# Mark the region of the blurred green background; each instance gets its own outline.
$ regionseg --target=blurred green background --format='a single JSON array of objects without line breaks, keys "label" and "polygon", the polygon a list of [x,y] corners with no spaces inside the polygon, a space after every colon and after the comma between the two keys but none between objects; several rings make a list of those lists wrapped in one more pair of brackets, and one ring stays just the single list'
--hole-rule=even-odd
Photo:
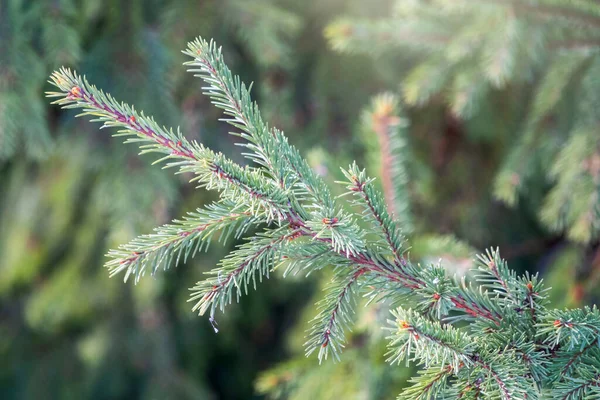
[{"label": "blurred green background", "polygon": [[[229,250],[217,244],[187,264],[134,285],[110,278],[103,266],[105,252],[212,200],[215,196],[195,189],[181,178],[151,165],[152,158],[138,156],[136,147],[125,146],[97,126],[49,104],[43,93],[51,87],[45,80],[54,69],[64,65],[86,75],[90,82],[170,126],[180,126],[186,135],[243,162],[226,126],[218,121],[220,114],[201,94],[201,83],[185,71],[181,49],[196,36],[214,39],[223,47],[227,64],[246,82],[254,82],[253,92],[267,122],[282,129],[321,174],[332,183],[340,177],[339,168],[356,159],[375,177],[386,173],[380,162],[388,151],[363,116],[376,94],[386,91],[401,93],[408,84],[402,80],[424,60],[424,55],[383,46],[381,51],[338,52],[340,39],[370,34],[368,27],[336,24],[340,17],[376,20],[389,17],[394,1],[325,0],[167,0],[0,0],[0,399],[262,399],[268,394],[281,398],[394,398],[409,374],[403,368],[384,364],[385,343],[373,315],[385,310],[363,312],[342,364],[319,366],[314,358],[302,359],[302,335],[325,276],[286,280],[276,276],[217,319],[220,331],[215,335],[207,319],[195,316],[187,302],[188,289]],[[593,303],[599,260],[595,234],[578,241],[558,230],[549,229],[538,219],[538,204],[552,186],[537,171],[548,167],[542,163],[531,167],[529,191],[509,206],[494,197],[494,181],[512,147],[537,80],[533,78],[488,91],[479,110],[463,116],[441,97],[395,106],[405,122],[402,160],[408,172],[406,192],[411,204],[415,257],[436,262],[438,257],[461,267],[470,251],[497,245],[515,270],[541,272],[552,287],[556,306]]]}]

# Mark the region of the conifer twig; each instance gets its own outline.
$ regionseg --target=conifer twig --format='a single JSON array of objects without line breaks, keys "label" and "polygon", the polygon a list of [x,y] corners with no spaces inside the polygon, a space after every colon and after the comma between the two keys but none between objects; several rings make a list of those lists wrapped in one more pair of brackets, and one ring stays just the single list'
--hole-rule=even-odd
[{"label": "conifer twig", "polygon": [[[550,390],[554,398],[573,399],[599,392],[597,361],[588,361],[588,348],[599,340],[600,313],[596,307],[574,310],[546,310],[546,290],[536,275],[517,276],[500,257],[498,250],[488,251],[481,259],[476,276],[451,279],[441,265],[418,265],[407,257],[400,225],[389,212],[383,196],[355,163],[344,173],[349,204],[359,207],[359,211],[343,211],[339,199],[333,199],[325,182],[310,169],[309,165],[279,130],[268,128],[261,118],[257,105],[250,100],[250,91],[227,69],[217,45],[199,39],[189,44],[186,53],[194,60],[188,63],[208,85],[205,90],[216,106],[224,110],[228,123],[240,130],[251,166],[241,166],[170,129],[162,128],[152,119],[115,100],[65,68],[52,75],[52,82],[60,91],[48,93],[64,108],[83,108],[83,115],[92,115],[106,127],[120,128],[118,135],[140,144],[143,153],[160,153],[167,166],[191,173],[198,186],[219,192],[222,200],[109,253],[111,274],[125,272],[125,278],[134,274],[136,282],[148,267],[153,272],[192,256],[217,234],[222,238],[243,236],[251,225],[262,228],[222,260],[207,278],[190,289],[194,312],[209,313],[216,332],[214,313],[240,297],[278,267],[287,264],[288,271],[310,273],[329,267],[336,272],[309,330],[305,353],[317,352],[320,362],[330,354],[338,360],[354,310],[355,294],[366,289],[371,301],[388,301],[398,307],[392,313],[389,362],[416,361],[428,368],[407,392],[405,398],[419,398],[421,392],[430,398],[466,398],[471,387],[476,399],[480,393],[491,399],[514,400],[541,398],[542,390]],[[409,301],[416,306],[413,311],[402,308]]]}]

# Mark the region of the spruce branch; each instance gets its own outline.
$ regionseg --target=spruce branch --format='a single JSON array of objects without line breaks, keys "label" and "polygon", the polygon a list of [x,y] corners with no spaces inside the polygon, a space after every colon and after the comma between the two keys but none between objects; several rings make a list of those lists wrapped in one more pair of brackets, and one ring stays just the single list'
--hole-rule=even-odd
[{"label": "spruce branch", "polygon": [[453,366],[449,365],[441,369],[436,367],[418,371],[418,376],[414,377],[410,380],[414,385],[405,389],[398,398],[398,400],[436,400],[442,392],[447,388],[449,379],[454,375]]},{"label": "spruce branch", "polygon": [[359,196],[360,202],[364,208],[363,217],[368,223],[372,223],[380,230],[385,242],[394,256],[394,261],[399,264],[403,262],[401,251],[403,239],[399,229],[391,215],[388,213],[386,205],[379,193],[373,186],[372,179],[367,178],[365,170],[360,170],[355,163],[350,166],[348,170],[341,170],[348,180],[347,185],[348,193],[353,193]]},{"label": "spruce branch", "polygon": [[391,313],[397,320],[388,322],[394,326],[388,329],[395,333],[390,336],[390,349],[388,361],[393,364],[406,359],[407,366],[410,360],[420,360],[427,368],[436,365],[442,368],[449,366],[455,371],[472,364],[473,341],[467,334],[456,329],[449,325],[443,326],[439,323],[430,321],[411,310],[406,310],[399,308]]},{"label": "spruce branch", "polygon": [[[331,353],[336,360],[345,342],[345,330],[350,328],[357,294],[366,288],[368,301],[387,302],[397,307],[411,301],[414,310],[396,309],[392,314],[389,362],[416,361],[428,368],[405,394],[404,398],[484,398],[508,400],[536,399],[549,390],[554,398],[571,399],[597,395],[599,386],[596,346],[600,328],[600,313],[596,307],[572,310],[546,310],[546,290],[537,276],[516,276],[495,249],[479,257],[479,269],[474,277],[450,278],[442,265],[419,265],[407,258],[401,227],[373,182],[355,163],[344,173],[351,205],[360,206],[360,211],[342,211],[342,197],[334,200],[325,184],[279,130],[268,128],[250,97],[250,91],[226,66],[217,45],[198,39],[187,46],[192,68],[207,84],[205,91],[217,106],[224,110],[227,122],[238,129],[252,166],[241,166],[170,129],[161,127],[151,118],[115,100],[65,68],[52,75],[52,82],[60,91],[48,93],[64,108],[83,108],[83,115],[93,116],[106,127],[117,127],[119,134],[141,145],[142,153],[160,153],[166,167],[177,167],[180,173],[190,173],[199,187],[220,192],[221,200],[110,252],[108,265],[112,275],[122,272],[138,281],[147,269],[154,273],[186,259],[205,247],[216,234],[224,241],[228,237],[242,238],[250,226],[263,225],[264,231],[252,235],[191,289],[191,299],[198,314],[209,312],[212,323],[216,309],[222,311],[277,268],[286,268],[284,275],[303,273],[307,275],[328,267],[335,273],[308,331],[306,354],[317,352],[320,362]],[[437,82],[428,82],[424,93],[414,91],[415,103],[439,90],[445,74],[439,74]],[[592,160],[585,165],[592,173]],[[358,225],[359,218],[368,224]]]},{"label": "spruce branch", "polygon": [[179,167],[179,173],[188,172],[197,175],[191,180],[199,182],[200,187],[222,191],[232,199],[237,199],[241,196],[247,198],[253,208],[265,214],[269,220],[280,219],[285,216],[280,210],[288,207],[287,195],[256,169],[248,167],[241,167],[221,154],[215,153],[195,141],[189,142],[178,129],[176,133],[171,129],[159,126],[153,119],[135,111],[133,107],[119,102],[87,82],[87,80],[67,69],[63,68],[52,75],[51,83],[62,91],[46,93],[50,97],[60,98],[52,103],[68,108],[82,108],[83,112],[78,116],[89,115],[97,117],[94,121],[103,122],[102,128],[112,127],[121,128],[115,136],[127,136],[125,143],[138,143],[142,150],[140,154],[157,153],[165,155],[154,163],[167,161],[166,167]]},{"label": "spruce branch", "polygon": [[582,351],[587,345],[597,342],[600,331],[600,312],[596,306],[591,308],[586,306],[582,309],[566,310],[550,310],[544,317],[543,321],[539,323],[538,335],[542,336],[546,336],[545,342],[554,346],[558,345],[570,351]]},{"label": "spruce branch", "polygon": [[574,378],[569,378],[562,382],[556,384],[552,391],[552,398],[558,400],[568,400],[591,399],[595,399],[600,397],[600,371],[596,369],[587,368],[580,371],[580,377]]},{"label": "spruce branch", "polygon": [[146,268],[150,266],[152,276],[162,267],[166,271],[172,264],[177,265],[182,255],[184,263],[200,251],[207,250],[212,237],[219,232],[219,241],[225,243],[229,237],[240,238],[251,226],[267,221],[253,216],[247,206],[238,204],[226,200],[209,205],[204,209],[199,209],[180,220],[175,220],[173,224],[168,224],[156,229],[155,233],[140,236],[127,244],[120,246],[118,250],[112,250],[107,255],[113,259],[105,264],[112,276],[118,274],[125,270],[125,282],[131,274],[135,277],[136,282],[144,275]]},{"label": "spruce branch", "polygon": [[343,268],[336,273],[328,287],[325,289],[327,293],[323,299],[317,303],[319,313],[311,322],[312,327],[307,334],[308,339],[305,344],[307,356],[319,349],[318,357],[320,362],[327,359],[330,351],[334,358],[339,360],[341,349],[345,341],[344,330],[349,329],[351,318],[354,313],[355,300],[355,293],[359,278],[369,270],[365,267],[360,268]]},{"label": "spruce branch", "polygon": [[488,355],[487,360],[479,356],[475,357],[475,370],[483,374],[483,382],[481,386],[482,393],[491,398],[499,398],[503,400],[526,399],[538,399],[539,394],[535,387],[531,378],[527,376],[527,371],[520,360],[512,354],[501,353]]},{"label": "spruce branch", "polygon": [[519,301],[515,293],[512,293],[511,288],[514,287],[517,279],[514,271],[508,269],[506,261],[502,260],[499,255],[499,249],[488,250],[485,255],[478,255],[477,257],[480,262],[479,269],[480,273],[476,278],[484,287],[488,287],[494,292],[499,294],[510,302],[512,306],[518,305]]},{"label": "spruce branch", "polygon": [[[284,188],[296,184],[301,185],[309,195],[313,197],[315,202],[320,202],[328,214],[334,213],[334,204],[329,190],[322,179],[316,175],[294,147],[290,145],[282,132],[276,129],[270,129],[262,119],[257,105],[251,101],[250,90],[240,80],[238,76],[234,76],[224,62],[221,50],[215,43],[198,38],[194,42],[190,42],[184,53],[194,59],[184,64],[190,66],[188,71],[203,79],[209,86],[204,88],[205,93],[213,100],[213,104],[222,109],[227,117],[222,120],[243,131],[235,134],[249,142],[243,144],[250,152],[244,154],[249,158],[265,168]],[[287,176],[290,171],[294,172],[300,180]]]},{"label": "spruce branch", "polygon": [[558,380],[563,380],[576,374],[582,364],[600,358],[600,351],[597,340],[587,345],[579,351],[574,352],[560,349],[553,355],[554,359],[553,366],[553,376]]},{"label": "spruce branch", "polygon": [[456,309],[463,311],[464,314],[454,317],[449,318],[446,320],[455,322],[460,320],[469,319],[482,319],[486,321],[490,321],[499,326],[503,313],[499,306],[481,287],[477,288],[471,283],[467,283],[465,278],[463,277],[460,282],[455,283],[457,288],[456,293],[451,299]]},{"label": "spruce branch", "polygon": [[202,315],[210,309],[212,316],[217,308],[223,312],[226,306],[232,303],[234,293],[237,302],[243,293],[247,294],[250,283],[256,290],[256,276],[261,282],[264,277],[268,278],[273,266],[281,260],[282,250],[288,240],[292,239],[297,235],[297,231],[284,227],[271,230],[267,230],[228,255],[221,263],[219,267],[207,272],[214,277],[198,282],[191,290],[191,295],[188,301],[196,303],[192,309]]},{"label": "spruce branch", "polygon": [[331,247],[326,243],[319,241],[315,241],[306,235],[302,235],[298,240],[294,240],[285,247],[282,259],[282,263],[275,268],[285,268],[283,276],[296,275],[301,272],[308,276],[315,271],[334,266],[339,267],[350,268],[352,262],[345,257],[335,252],[331,252]]},{"label": "spruce branch", "polygon": [[[384,280],[400,283],[404,287],[415,290],[424,286],[414,267],[404,259],[392,266],[384,259],[377,259],[364,248],[363,233],[349,216],[335,210],[333,200],[329,201],[329,191],[323,189],[324,182],[316,175],[277,129],[270,132],[262,121],[256,105],[250,102],[249,91],[231,73],[223,62],[221,53],[214,44],[199,39],[189,45],[187,53],[196,59],[191,64],[200,66],[201,77],[213,85],[208,90],[217,106],[225,109],[226,114],[234,118],[227,121],[246,132],[241,136],[250,142],[250,149],[256,152],[251,158],[264,168],[274,168],[274,161],[286,158],[300,183],[307,193],[321,194],[326,197],[316,197],[309,206],[312,210],[310,215],[305,214],[300,204],[304,198],[296,192],[292,191],[280,179],[278,184],[262,173],[262,168],[242,167],[234,163],[221,154],[216,154],[196,142],[189,142],[180,132],[161,128],[153,119],[135,111],[131,106],[120,103],[88,83],[85,79],[66,69],[58,70],[52,77],[52,83],[62,91],[47,93],[51,97],[60,97],[54,102],[66,108],[84,108],[82,115],[94,115],[106,127],[122,128],[118,134],[130,137],[126,142],[142,142],[142,153],[155,152],[165,154],[161,160],[169,160],[166,167],[179,167],[181,172],[191,172],[195,174],[193,181],[198,181],[200,186],[221,191],[225,199],[232,201],[242,199],[250,205],[249,210],[254,217],[302,228],[301,234],[331,246],[332,250],[355,264],[364,266]],[[476,317],[491,318],[492,314],[481,306],[462,296],[451,299],[457,307]],[[383,229],[387,230],[392,246],[399,247],[400,237],[380,201],[378,201]],[[124,264],[133,264],[136,274],[143,272],[143,257],[128,256]],[[285,157],[276,157],[272,150],[275,143],[283,149]],[[273,143],[266,138],[275,137]],[[373,192],[367,195],[376,196]]]},{"label": "spruce branch", "polygon": [[61,92],[47,92],[47,97],[59,98],[52,103],[69,109],[74,108],[81,108],[85,110],[78,116],[89,115],[97,117],[94,121],[103,123],[101,129],[109,127],[120,128],[119,135],[128,136],[128,142],[142,143],[142,154],[150,152],[164,153],[167,157],[188,160],[199,161],[200,159],[196,153],[204,148],[194,142],[189,142],[178,129],[176,133],[171,129],[159,126],[152,117],[148,117],[141,113],[137,113],[134,108],[126,104],[118,102],[111,96],[89,84],[85,78],[66,68],[53,72],[50,82]]},{"label": "spruce branch", "polygon": [[477,379],[467,380],[463,382],[459,381],[456,386],[452,393],[457,399],[468,400],[477,400],[483,397],[481,386],[482,380],[481,378],[475,378]]}]

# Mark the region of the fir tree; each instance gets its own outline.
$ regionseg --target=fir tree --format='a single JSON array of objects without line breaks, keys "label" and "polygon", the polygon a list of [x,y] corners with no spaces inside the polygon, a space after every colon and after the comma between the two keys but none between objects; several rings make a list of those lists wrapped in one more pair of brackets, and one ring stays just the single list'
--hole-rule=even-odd
[{"label": "fir tree", "polygon": [[[389,322],[389,363],[418,362],[424,369],[400,398],[467,398],[532,399],[548,396],[558,399],[594,398],[600,395],[600,378],[596,354],[600,316],[598,309],[549,310],[544,285],[535,275],[517,276],[493,249],[480,256],[473,280],[450,278],[443,266],[415,264],[407,255],[407,246],[399,224],[388,209],[383,196],[365,172],[354,163],[343,172],[346,197],[335,198],[322,178],[318,176],[279,130],[272,128],[262,119],[257,105],[251,101],[249,88],[224,65],[222,53],[214,43],[198,39],[187,46],[189,70],[205,82],[204,91],[225,114],[224,120],[235,129],[250,165],[243,166],[193,140],[189,140],[179,131],[162,127],[151,118],[103,92],[66,68],[52,74],[52,82],[59,90],[48,94],[65,108],[79,108],[107,127],[115,127],[128,143],[139,143],[143,153],[157,153],[162,157],[157,161],[188,175],[200,187],[220,192],[219,202],[140,238],[110,253],[109,270],[137,280],[147,272],[153,274],[197,253],[217,233],[221,239],[244,235],[250,224],[261,230],[223,259],[208,279],[198,282],[190,291],[194,310],[214,321],[216,310],[222,311],[276,269],[285,269],[288,274],[306,274],[326,268],[335,273],[311,325],[306,343],[306,354],[317,353],[321,362],[328,358],[338,359],[345,342],[345,331],[352,322],[355,294],[361,292],[375,302],[389,302],[395,306]],[[341,209],[342,200],[353,205],[353,213]],[[402,307],[409,300],[415,303],[414,310]]]}]

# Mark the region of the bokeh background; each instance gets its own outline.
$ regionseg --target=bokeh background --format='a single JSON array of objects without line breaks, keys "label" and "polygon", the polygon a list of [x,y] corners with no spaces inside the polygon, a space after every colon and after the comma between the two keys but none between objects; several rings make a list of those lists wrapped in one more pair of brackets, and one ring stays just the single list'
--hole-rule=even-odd
[{"label": "bokeh background", "polygon": [[110,278],[103,265],[107,251],[214,199],[214,195],[193,188],[185,179],[151,166],[152,158],[138,156],[136,147],[125,146],[93,124],[53,105],[44,96],[50,72],[64,64],[87,76],[90,82],[170,126],[180,126],[187,136],[244,163],[217,111],[201,93],[201,83],[184,70],[182,48],[197,35],[214,39],[223,47],[227,64],[246,82],[254,82],[253,94],[268,122],[282,129],[321,175],[332,183],[341,176],[338,168],[356,159],[391,192],[395,189],[415,258],[429,263],[441,260],[453,273],[464,274],[475,252],[497,245],[513,269],[541,274],[553,289],[552,300],[557,307],[595,303],[600,258],[597,239],[600,162],[597,130],[597,91],[598,6],[573,15],[551,9],[544,21],[527,13],[531,10],[492,4],[493,9],[436,9],[429,1],[293,0],[0,0],[0,399],[394,399],[412,371],[385,363],[384,307],[362,309],[341,363],[318,366],[317,357],[303,358],[303,334],[327,275],[282,280],[277,274],[217,319],[220,331],[216,335],[206,317],[196,317],[187,301],[188,290],[236,244],[214,246],[188,263],[135,285]]}]

